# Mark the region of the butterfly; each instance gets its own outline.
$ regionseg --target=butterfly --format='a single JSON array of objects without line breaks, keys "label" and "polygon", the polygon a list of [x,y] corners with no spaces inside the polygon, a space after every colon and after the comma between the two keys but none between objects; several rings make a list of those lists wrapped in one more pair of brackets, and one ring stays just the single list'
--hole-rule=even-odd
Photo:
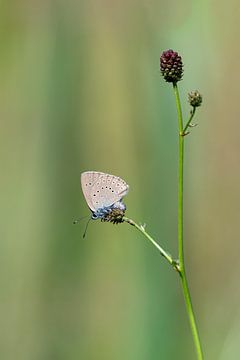
[{"label": "butterfly", "polygon": [[81,174],[81,185],[84,196],[88,206],[92,212],[91,219],[95,220],[98,219],[105,220],[109,214],[115,210],[119,210],[124,214],[126,207],[124,203],[122,202],[122,198],[128,193],[129,187],[127,183],[119,177],[114,175],[107,174],[102,172],[90,171],[86,171]]}]

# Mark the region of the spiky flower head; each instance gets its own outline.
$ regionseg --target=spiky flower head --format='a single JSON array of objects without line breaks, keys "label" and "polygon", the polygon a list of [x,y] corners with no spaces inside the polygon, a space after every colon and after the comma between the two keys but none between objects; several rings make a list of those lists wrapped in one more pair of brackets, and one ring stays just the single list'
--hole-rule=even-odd
[{"label": "spiky flower head", "polygon": [[112,208],[105,216],[101,218],[101,221],[106,222],[112,222],[114,224],[122,223],[124,221],[123,218],[125,213],[125,209],[116,208]]},{"label": "spiky flower head", "polygon": [[183,71],[183,65],[181,56],[176,52],[171,49],[170,49],[163,52],[160,57],[160,70],[166,82],[169,82],[175,84],[182,79]]},{"label": "spiky flower head", "polygon": [[188,100],[191,106],[194,107],[199,107],[202,103],[202,95],[196,90],[192,91],[188,94]]}]

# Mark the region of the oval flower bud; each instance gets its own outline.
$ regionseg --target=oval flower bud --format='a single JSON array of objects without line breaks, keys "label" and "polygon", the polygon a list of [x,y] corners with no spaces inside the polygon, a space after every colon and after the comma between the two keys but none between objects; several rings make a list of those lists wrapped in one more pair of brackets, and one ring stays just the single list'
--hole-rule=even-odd
[{"label": "oval flower bud", "polygon": [[110,222],[114,224],[122,223],[124,221],[123,218],[125,214],[125,209],[117,208],[113,208],[101,218],[101,221],[106,222]]},{"label": "oval flower bud", "polygon": [[170,49],[163,52],[160,57],[160,70],[166,82],[169,82],[175,84],[182,79],[183,71],[183,65],[181,56],[176,52],[171,49]]},{"label": "oval flower bud", "polygon": [[199,107],[202,103],[202,96],[196,89],[195,91],[191,91],[188,95],[188,100],[191,106],[194,107]]}]

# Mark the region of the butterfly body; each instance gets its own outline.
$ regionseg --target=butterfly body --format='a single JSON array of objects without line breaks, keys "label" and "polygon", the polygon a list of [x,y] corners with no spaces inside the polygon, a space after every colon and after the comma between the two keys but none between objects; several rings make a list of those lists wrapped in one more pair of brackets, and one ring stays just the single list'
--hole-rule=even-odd
[{"label": "butterfly body", "polygon": [[103,221],[110,221],[115,223],[122,222],[122,218],[126,209],[126,205],[122,202],[122,198],[127,194],[129,187],[125,181],[120,178],[116,176],[100,172],[92,171],[88,171],[81,174],[81,185],[84,196],[88,206],[92,212],[92,220],[100,219]]},{"label": "butterfly body", "polygon": [[104,219],[109,215],[115,210],[117,209],[123,212],[125,212],[126,208],[125,204],[121,201],[118,201],[118,202],[110,206],[97,209],[96,211],[92,212],[92,214],[91,218],[94,220],[100,219]]}]

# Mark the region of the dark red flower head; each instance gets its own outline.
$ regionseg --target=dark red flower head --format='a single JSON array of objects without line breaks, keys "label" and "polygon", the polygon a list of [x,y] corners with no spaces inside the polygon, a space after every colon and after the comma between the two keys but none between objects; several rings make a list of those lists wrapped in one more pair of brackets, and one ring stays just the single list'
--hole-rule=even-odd
[{"label": "dark red flower head", "polygon": [[181,56],[176,52],[170,49],[163,52],[160,57],[160,70],[165,80],[165,81],[170,82],[175,84],[179,81],[181,80],[183,73],[183,65]]}]

